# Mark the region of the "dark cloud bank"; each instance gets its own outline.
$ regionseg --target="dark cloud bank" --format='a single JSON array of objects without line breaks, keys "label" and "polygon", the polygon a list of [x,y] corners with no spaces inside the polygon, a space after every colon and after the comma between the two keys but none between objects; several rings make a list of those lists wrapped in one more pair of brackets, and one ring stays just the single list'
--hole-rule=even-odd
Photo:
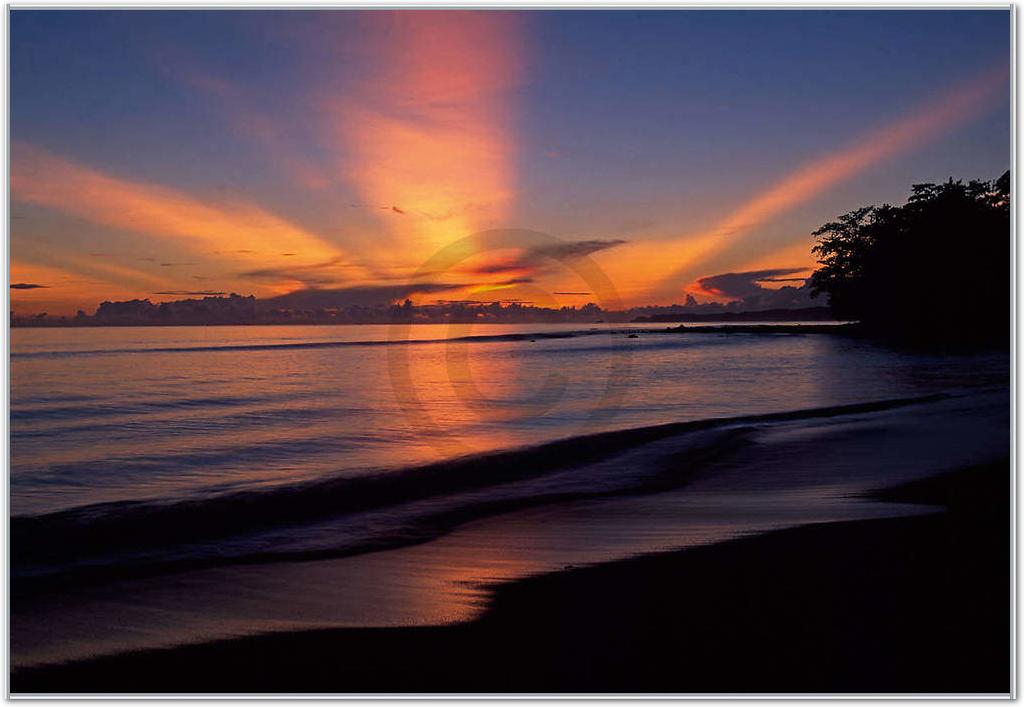
[{"label": "dark cloud bank", "polygon": [[[812,299],[809,288],[803,284],[806,278],[788,276],[806,272],[808,268],[785,268],[720,274],[699,278],[697,284],[701,290],[711,295],[728,298],[732,301],[725,308],[735,311],[745,311],[773,309],[802,308],[825,304]],[[772,283],[789,282],[801,282],[799,287],[788,285],[775,289],[766,287],[761,283]],[[687,298],[687,306],[700,306],[690,294]]]}]

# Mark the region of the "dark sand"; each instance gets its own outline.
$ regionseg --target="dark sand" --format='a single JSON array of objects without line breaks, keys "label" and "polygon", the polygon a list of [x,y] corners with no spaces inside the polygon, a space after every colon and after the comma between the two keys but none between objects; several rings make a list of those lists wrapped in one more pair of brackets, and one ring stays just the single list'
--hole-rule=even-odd
[{"label": "dark sand", "polygon": [[444,627],[328,630],[266,635],[18,671],[12,675],[12,693],[108,692],[632,692],[934,692],[1007,693],[1010,689],[1010,468],[1008,462],[964,470],[876,494],[879,499],[945,505],[945,512],[906,518],[820,524],[719,544],[531,578],[497,588],[491,609],[476,622]]}]

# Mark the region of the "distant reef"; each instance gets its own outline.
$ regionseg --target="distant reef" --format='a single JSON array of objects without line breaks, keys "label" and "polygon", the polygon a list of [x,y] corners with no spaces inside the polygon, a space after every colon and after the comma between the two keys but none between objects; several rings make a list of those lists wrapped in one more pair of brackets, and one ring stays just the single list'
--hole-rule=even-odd
[{"label": "distant reef", "polygon": [[631,321],[638,323],[695,322],[800,322],[809,321],[813,322],[834,321],[834,317],[828,307],[809,307],[796,309],[776,309],[738,312],[728,311],[707,314],[683,312],[659,314],[635,317]]}]

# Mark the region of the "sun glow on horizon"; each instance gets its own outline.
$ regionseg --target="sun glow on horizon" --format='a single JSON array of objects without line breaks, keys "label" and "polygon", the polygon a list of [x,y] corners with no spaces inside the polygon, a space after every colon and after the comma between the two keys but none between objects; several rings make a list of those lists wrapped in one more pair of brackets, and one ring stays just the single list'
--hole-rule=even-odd
[{"label": "sun glow on horizon", "polygon": [[[423,273],[422,267],[435,253],[473,233],[519,226],[543,230],[548,213],[529,204],[529,153],[547,154],[545,116],[555,98],[529,94],[547,67],[536,62],[538,20],[517,12],[451,10],[347,12],[288,28],[278,38],[294,60],[281,71],[297,89],[281,106],[267,105],[266,93],[248,88],[249,74],[195,55],[177,63],[159,55],[160,75],[220,117],[230,135],[278,171],[258,175],[259,187],[201,188],[174,170],[146,180],[131,177],[90,152],[60,149],[33,133],[12,135],[11,202],[31,206],[36,223],[11,223],[12,246],[23,281],[50,279],[45,287],[12,292],[17,307],[33,312],[48,303],[63,315],[113,297],[158,298],[169,292],[235,291],[267,298],[309,289],[374,291],[423,304],[437,298],[472,299],[499,290],[510,299],[536,299],[537,292],[568,292],[564,304],[583,304],[576,292],[589,289],[543,256],[525,251],[497,259],[484,251],[451,272]],[[666,218],[655,236],[579,231],[555,234],[603,268],[625,306],[676,303],[689,293],[712,299],[725,297],[699,287],[697,279],[717,273],[813,266],[811,223],[788,239],[761,235],[789,211],[824,197],[831,188],[942,138],[987,114],[1005,97],[1009,69],[1002,64],[943,89],[938,77],[927,85],[932,99],[903,115],[875,127],[835,147],[816,145],[799,167],[771,178],[755,194],[734,194],[734,207]],[[576,199],[573,184],[551,184],[560,219],[582,209],[614,223],[615,205]],[[49,210],[61,218],[55,229],[74,229],[76,220],[91,226],[73,237],[53,233],[63,247],[45,248],[32,240],[49,227],[38,215]],[[619,166],[605,159],[561,173],[599,182]],[[601,136],[624,147],[645,137],[625,131]],[[151,258],[116,250],[127,242],[162,253]],[[565,102],[578,107],[580,122],[591,119],[586,94]],[[212,160],[210,170],[226,181],[244,173],[233,164],[221,174]],[[566,67],[566,88],[587,64]],[[727,203],[731,185],[723,183],[714,204]],[[659,187],[669,194],[678,187],[668,179]]]},{"label": "sun glow on horizon", "polygon": [[464,11],[381,12],[370,18],[367,29],[375,39],[372,72],[360,82],[356,94],[328,101],[329,115],[334,119],[335,139],[343,154],[338,161],[339,176],[352,184],[381,222],[383,252],[397,241],[403,250],[423,260],[453,241],[489,227],[502,224],[514,195],[516,142],[511,118],[515,110],[511,92],[520,80],[520,23],[513,14]]}]

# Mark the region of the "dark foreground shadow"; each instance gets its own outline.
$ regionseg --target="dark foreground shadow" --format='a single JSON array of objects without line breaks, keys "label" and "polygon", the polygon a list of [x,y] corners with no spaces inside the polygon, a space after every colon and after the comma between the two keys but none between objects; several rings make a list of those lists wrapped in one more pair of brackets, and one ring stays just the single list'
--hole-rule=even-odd
[{"label": "dark foreground shadow", "polygon": [[12,692],[631,692],[939,692],[1004,693],[1010,690],[1010,632],[1009,461],[962,471],[877,494],[878,499],[943,505],[946,512],[909,518],[822,524],[721,544],[533,578],[498,588],[492,609],[482,619],[466,625],[433,628],[336,630],[270,635],[100,659],[65,666],[19,671],[12,676]]}]

